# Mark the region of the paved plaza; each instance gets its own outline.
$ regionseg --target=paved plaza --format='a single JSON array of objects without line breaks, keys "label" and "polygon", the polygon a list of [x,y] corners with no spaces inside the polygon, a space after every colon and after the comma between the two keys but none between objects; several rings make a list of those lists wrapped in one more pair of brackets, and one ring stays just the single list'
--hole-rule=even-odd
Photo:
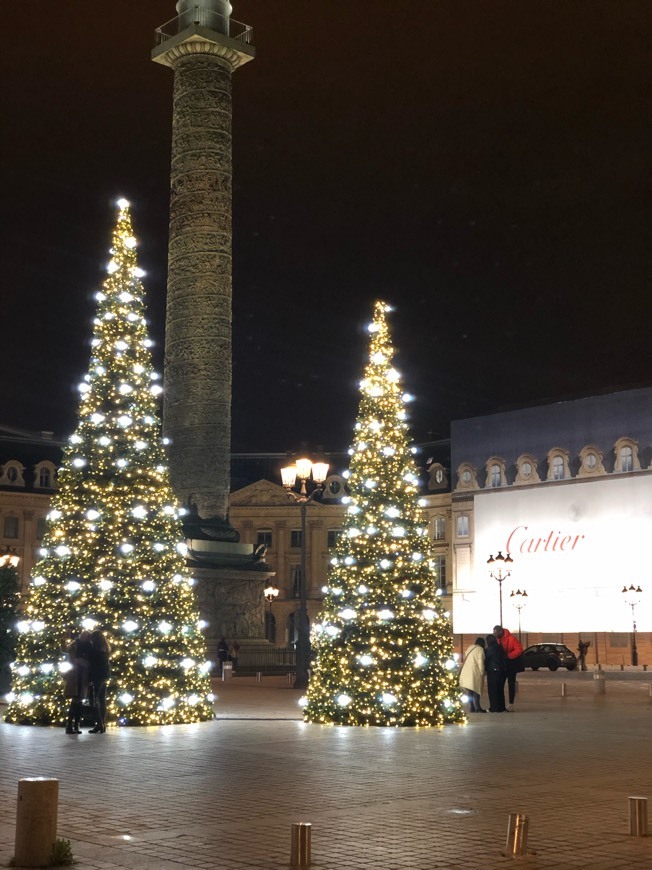
[{"label": "paved plaza", "polygon": [[[425,730],[324,727],[303,724],[298,713],[298,693],[282,678],[266,678],[261,686],[248,677],[216,684],[218,720],[197,725],[109,730],[105,735],[66,736],[62,730],[0,725],[1,765],[0,864],[5,865],[13,854],[17,780],[23,776],[43,775],[60,778],[59,836],[71,839],[78,870],[208,868],[274,870],[289,866],[291,822],[312,822],[313,870],[430,870],[434,868],[585,868],[607,870],[652,867],[652,838],[634,838],[628,834],[628,795],[652,797],[652,674],[608,673],[606,696],[594,695],[592,673],[527,673],[520,676],[521,688],[515,712],[471,716],[468,725]],[[519,860],[502,857],[508,816],[513,811],[528,814],[530,856]],[[562,681],[568,685],[568,697],[561,697]]]}]

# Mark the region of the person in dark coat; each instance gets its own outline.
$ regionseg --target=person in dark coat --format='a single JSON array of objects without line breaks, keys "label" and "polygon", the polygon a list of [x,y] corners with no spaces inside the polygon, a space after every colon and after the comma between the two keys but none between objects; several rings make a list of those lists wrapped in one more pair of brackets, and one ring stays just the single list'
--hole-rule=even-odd
[{"label": "person in dark coat", "polygon": [[228,644],[225,637],[221,637],[220,641],[218,642],[217,649],[217,654],[219,665],[219,675],[222,676],[224,663],[226,662],[229,654],[229,649]]},{"label": "person in dark coat", "polygon": [[506,658],[507,678],[509,701],[509,709],[513,709],[515,702],[517,690],[517,674],[525,670],[524,663],[524,650],[519,640],[507,629],[499,625],[496,625],[493,632],[504,652]]},{"label": "person in dark coat", "polygon": [[67,650],[70,668],[66,673],[64,679],[64,696],[71,699],[68,713],[66,727],[66,734],[81,734],[79,726],[83,702],[86,698],[88,693],[88,682],[90,658],[92,648],[90,640],[90,632],[82,631],[77,638],[70,645]]},{"label": "person in dark coat", "polygon": [[90,634],[91,652],[89,664],[89,679],[91,698],[95,714],[95,725],[88,733],[104,733],[106,729],[106,693],[107,683],[110,673],[109,657],[110,653],[110,647],[103,633],[96,629]]},{"label": "person in dark coat", "polygon": [[486,636],[485,663],[487,678],[487,686],[490,704],[489,708],[490,712],[502,712],[506,711],[505,698],[505,683],[507,675],[506,655],[495,637],[493,634]]}]

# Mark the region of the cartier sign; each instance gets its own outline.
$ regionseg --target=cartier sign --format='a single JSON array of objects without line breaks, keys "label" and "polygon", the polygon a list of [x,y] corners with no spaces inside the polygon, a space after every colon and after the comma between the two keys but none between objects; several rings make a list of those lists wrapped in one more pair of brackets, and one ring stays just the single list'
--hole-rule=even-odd
[{"label": "cartier sign", "polygon": [[631,612],[622,599],[622,586],[632,584],[650,587],[650,595],[637,606],[637,623],[642,631],[652,631],[652,580],[649,549],[652,538],[652,474],[645,471],[625,476],[544,484],[525,488],[514,486],[475,493],[468,540],[455,538],[455,593],[453,599],[454,630],[459,633],[484,633],[499,621],[499,583],[491,578],[487,558],[499,550],[512,556],[511,575],[502,582],[503,620],[511,629],[517,627],[518,614],[510,601],[511,592],[525,589],[528,594],[521,616],[523,631],[554,633],[585,631],[631,631]]}]

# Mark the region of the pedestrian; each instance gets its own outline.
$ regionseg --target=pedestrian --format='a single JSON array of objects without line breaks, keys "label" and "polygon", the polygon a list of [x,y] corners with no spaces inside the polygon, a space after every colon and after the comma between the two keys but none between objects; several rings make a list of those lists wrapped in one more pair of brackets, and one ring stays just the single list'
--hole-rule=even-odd
[{"label": "pedestrian", "polygon": [[487,711],[481,707],[481,696],[485,670],[485,640],[479,636],[474,643],[465,652],[463,665],[459,677],[460,685],[470,697],[470,712],[486,713]]},{"label": "pedestrian", "polygon": [[88,732],[93,734],[106,732],[106,690],[110,672],[109,658],[110,654],[110,647],[105,635],[97,628],[90,634],[91,648],[89,671],[90,694],[95,716],[95,726]]},{"label": "pedestrian", "polygon": [[229,652],[229,657],[233,665],[233,669],[235,670],[237,666],[239,650],[240,646],[236,638],[234,638],[231,644]]},{"label": "pedestrian", "polygon": [[504,687],[507,673],[505,653],[495,637],[493,634],[486,636],[485,663],[489,701],[489,712],[502,712],[506,711]]},{"label": "pedestrian", "polygon": [[508,630],[499,625],[495,625],[493,632],[506,655],[508,691],[509,699],[509,705],[508,709],[513,709],[517,690],[517,684],[516,675],[525,670],[523,656],[523,647],[517,638]]},{"label": "pedestrian", "polygon": [[88,689],[89,665],[91,652],[90,631],[83,630],[79,635],[67,648],[68,661],[71,666],[64,675],[64,696],[70,700],[66,726],[66,734],[81,734],[79,727],[83,701],[87,699]]},{"label": "pedestrian", "polygon": [[581,671],[587,671],[586,660],[586,655],[591,642],[582,640],[580,636],[578,646],[580,667]]},{"label": "pedestrian", "polygon": [[217,646],[217,654],[219,665],[219,673],[221,677],[223,673],[223,668],[224,664],[227,660],[229,649],[228,645],[224,636],[222,636]]}]

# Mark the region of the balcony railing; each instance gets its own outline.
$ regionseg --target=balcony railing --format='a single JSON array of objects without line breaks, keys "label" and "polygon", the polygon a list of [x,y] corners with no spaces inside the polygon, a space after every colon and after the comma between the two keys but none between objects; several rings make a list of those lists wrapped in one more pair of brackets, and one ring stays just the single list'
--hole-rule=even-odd
[{"label": "balcony railing", "polygon": [[158,47],[192,25],[203,27],[217,32],[248,45],[253,45],[253,27],[199,6],[186,11],[157,28],[155,32],[155,43]]}]

